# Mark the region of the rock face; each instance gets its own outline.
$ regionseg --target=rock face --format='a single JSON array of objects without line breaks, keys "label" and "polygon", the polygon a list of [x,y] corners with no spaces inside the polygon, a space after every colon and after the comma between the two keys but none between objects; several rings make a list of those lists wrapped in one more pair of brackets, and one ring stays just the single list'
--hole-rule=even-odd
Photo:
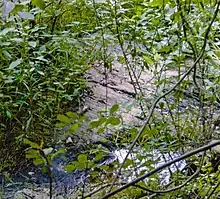
[{"label": "rock face", "polygon": [[[107,71],[102,67],[95,67],[89,70],[89,71],[86,75],[89,85],[92,90],[93,94],[90,96],[86,97],[85,104],[89,109],[86,114],[89,119],[95,119],[97,116],[97,112],[103,109],[109,108],[115,104],[120,104],[120,113],[122,116],[124,124],[129,124],[138,125],[141,121],[137,118],[141,115],[141,110],[135,98],[140,94],[138,87],[136,91],[139,93],[136,93],[129,76],[128,72],[125,68],[125,66],[117,62],[113,64],[111,72]],[[153,84],[153,76],[152,72],[143,72],[139,77],[139,81],[141,84],[142,90],[146,98],[150,96],[154,93]],[[104,74],[107,73],[107,75]]]}]

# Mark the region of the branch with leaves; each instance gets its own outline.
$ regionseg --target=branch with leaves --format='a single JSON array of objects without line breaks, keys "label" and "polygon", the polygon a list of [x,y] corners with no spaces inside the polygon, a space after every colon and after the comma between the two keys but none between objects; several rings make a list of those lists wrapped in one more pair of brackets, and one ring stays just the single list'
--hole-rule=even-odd
[{"label": "branch with leaves", "polygon": [[[174,91],[185,79],[191,72],[191,71],[195,69],[196,66],[199,62],[203,56],[205,52],[205,50],[207,43],[210,31],[213,24],[218,14],[219,9],[220,5],[220,0],[218,3],[212,19],[205,33],[204,38],[203,46],[202,47],[200,53],[198,57],[191,67],[188,70],[173,87],[169,90],[157,98],[154,102],[151,107],[147,118],[146,119],[144,124],[137,135],[129,149],[129,150],[120,167],[116,175],[108,192],[110,192],[112,189],[119,175],[119,173],[121,173],[122,168],[129,155],[133,149],[138,140],[144,131],[145,127],[150,124],[149,123],[149,122],[154,112],[156,106],[160,100],[168,95]],[[105,198],[109,198],[107,197],[103,197],[103,199]],[[105,195],[108,196],[109,194]]]},{"label": "branch with leaves", "polygon": [[156,173],[167,167],[168,167],[175,163],[185,159],[201,152],[207,151],[208,150],[218,145],[220,145],[220,139],[209,144],[196,149],[191,151],[187,153],[164,164],[149,172],[148,173],[141,176],[129,183],[107,194],[103,197],[100,199],[106,199],[114,195],[139,182]]}]

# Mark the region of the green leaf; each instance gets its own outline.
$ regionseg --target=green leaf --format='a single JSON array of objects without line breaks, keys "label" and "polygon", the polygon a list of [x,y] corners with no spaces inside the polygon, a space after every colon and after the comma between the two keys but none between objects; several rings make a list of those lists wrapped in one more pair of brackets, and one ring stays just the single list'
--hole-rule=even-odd
[{"label": "green leaf", "polygon": [[85,164],[87,161],[87,155],[85,154],[80,154],[77,159],[78,159],[79,162]]},{"label": "green leaf", "polygon": [[91,121],[90,124],[90,128],[96,128],[100,126],[105,123],[107,119],[106,118],[101,116],[101,118],[100,116],[98,120]]},{"label": "green leaf", "polygon": [[103,153],[100,153],[96,154],[96,155],[94,159],[95,161],[100,160],[105,156]]},{"label": "green leaf", "polygon": [[118,56],[118,60],[122,63],[125,63],[125,58],[122,56]]},{"label": "green leaf", "polygon": [[66,149],[62,148],[59,148],[61,149],[57,149],[59,150],[53,154],[52,153],[51,160],[52,160],[56,157],[62,154],[65,154],[66,153]]},{"label": "green leaf", "polygon": [[134,140],[136,137],[138,133],[138,129],[134,127],[135,128],[130,129],[128,133],[130,136],[131,134],[131,140]]},{"label": "green leaf", "polygon": [[9,66],[8,69],[12,70],[13,69],[19,65],[22,61],[22,59],[17,59],[17,60],[12,62]]},{"label": "green leaf", "polygon": [[133,166],[134,165],[134,161],[130,159],[127,158],[123,166],[123,168],[128,168],[126,167]]},{"label": "green leaf", "polygon": [[163,109],[164,107],[164,103],[163,102],[159,102],[160,109]]},{"label": "green leaf", "polygon": [[82,170],[86,168],[86,164],[84,163],[78,162],[76,165],[77,169],[78,169]]},{"label": "green leaf", "polygon": [[27,151],[26,154],[26,158],[29,159],[33,159],[40,158],[40,156],[39,151],[32,149],[31,149]]},{"label": "green leaf", "polygon": [[31,3],[32,1],[32,5],[34,5],[42,9],[46,8],[45,7],[45,3],[44,0],[32,0]]},{"label": "green leaf", "polygon": [[120,105],[116,104],[112,106],[109,112],[110,112],[111,115],[114,113],[118,111],[119,107],[119,106]]},{"label": "green leaf", "polygon": [[71,163],[71,164],[66,165],[65,164],[64,169],[69,173],[76,169],[76,168],[75,164]]},{"label": "green leaf", "polygon": [[120,124],[120,119],[117,117],[109,117],[106,122],[106,124],[110,124],[115,126]]},{"label": "green leaf", "polygon": [[166,5],[168,1],[169,0],[152,0],[149,4],[149,6],[156,7],[158,7],[159,5],[159,7],[163,5]]},{"label": "green leaf", "polygon": [[20,4],[15,4],[15,6],[11,13],[13,14],[17,14],[17,13],[22,11],[23,10],[25,6]]},{"label": "green leaf", "polygon": [[79,124],[78,123],[74,123],[71,127],[72,130],[75,134],[79,128]]},{"label": "green leaf", "polygon": [[151,129],[147,126],[146,126],[142,134],[144,137],[144,135],[148,135],[148,138],[150,138],[154,136],[158,133],[158,131],[156,127],[151,128]]},{"label": "green leaf", "polygon": [[33,162],[36,166],[39,165],[44,165],[45,163],[46,162],[42,159],[38,158],[39,159],[34,159]]},{"label": "green leaf", "polygon": [[99,172],[97,171],[92,171],[91,174],[92,177],[95,178],[99,176]]},{"label": "green leaf", "polygon": [[25,138],[23,140],[24,144],[30,145],[31,147],[36,149],[40,149],[40,146],[36,143],[29,140]]},{"label": "green leaf", "polygon": [[79,115],[77,113],[73,112],[67,112],[66,115],[71,118],[74,119],[78,119],[79,117]]},{"label": "green leaf", "polygon": [[11,112],[7,110],[6,112],[6,116],[9,118],[12,118],[12,116]]},{"label": "green leaf", "polygon": [[66,124],[70,124],[70,121],[68,117],[64,115],[59,114],[57,117],[58,120],[65,123]]},{"label": "green leaf", "polygon": [[145,55],[143,55],[144,60],[150,65],[153,65],[154,63],[154,62],[149,56]]},{"label": "green leaf", "polygon": [[102,127],[98,129],[97,133],[100,134],[104,132],[106,128],[107,127]]},{"label": "green leaf", "polygon": [[57,123],[55,126],[58,128],[62,128],[66,126],[66,124],[62,123]]},{"label": "green leaf", "polygon": [[84,115],[82,116],[78,119],[79,122],[83,122],[87,120],[87,116]]},{"label": "green leaf", "polygon": [[107,165],[101,165],[100,168],[106,171],[107,170],[109,169],[109,166]]}]

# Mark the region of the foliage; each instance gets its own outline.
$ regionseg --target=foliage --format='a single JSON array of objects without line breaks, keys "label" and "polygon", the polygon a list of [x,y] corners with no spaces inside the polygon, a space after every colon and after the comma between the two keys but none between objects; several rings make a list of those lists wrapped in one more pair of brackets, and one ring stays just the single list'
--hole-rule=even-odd
[{"label": "foliage", "polygon": [[[61,112],[67,110],[72,103],[70,110],[74,110],[78,106],[87,87],[86,81],[84,77],[85,72],[96,55],[93,47],[95,43],[89,40],[85,43],[75,37],[75,29],[70,27],[68,31],[65,30],[71,24],[59,15],[57,17],[55,12],[73,12],[76,8],[68,2],[68,5],[63,2],[60,8],[59,3],[47,2],[37,0],[35,1],[20,3],[5,2],[2,15],[5,18],[1,22],[2,29],[0,35],[0,43],[1,47],[0,54],[1,59],[0,74],[0,119],[1,123],[0,130],[0,147],[4,150],[19,150],[23,144],[20,141],[22,137],[32,138],[39,142],[43,137],[46,141],[45,132],[51,131],[56,119],[56,115]],[[71,22],[79,20],[78,16],[71,19]],[[83,25],[84,30],[90,26]],[[83,28],[79,26],[78,32]],[[53,27],[51,27],[51,21],[53,21]]]},{"label": "foliage", "polygon": [[[100,2],[86,0],[68,1],[33,0],[22,3],[5,3],[1,13],[4,19],[0,24],[5,27],[0,31],[0,57],[2,65],[0,69],[0,97],[1,143],[0,148],[16,151],[21,142],[31,147],[26,152],[26,158],[32,159],[34,164],[51,167],[53,158],[59,151],[54,151],[53,145],[43,132],[50,130],[55,126],[56,114],[58,122],[56,126],[64,136],[59,135],[58,140],[62,138],[64,143],[69,138],[71,145],[76,146],[72,140],[77,141],[95,135],[105,136],[99,143],[105,144],[109,142],[121,150],[126,150],[126,155],[122,162],[115,160],[108,164],[103,164],[103,159],[111,153],[101,145],[92,145],[75,154],[75,159],[65,165],[66,172],[83,171],[89,171],[89,178],[81,189],[82,198],[91,197],[96,194],[98,198],[140,198],[146,196],[160,198],[219,198],[219,155],[211,151],[205,153],[215,145],[204,145],[214,139],[219,139],[219,109],[220,105],[219,52],[219,1],[189,0],[153,0],[149,1],[135,0],[104,1]],[[117,114],[119,108],[117,104],[106,110],[96,120],[90,121],[83,115],[76,113],[78,104],[83,100],[83,93],[87,87],[86,82],[83,75],[92,64],[100,60],[105,69],[105,75],[112,71],[112,60],[116,60],[125,66],[129,74],[135,93],[137,103],[142,111],[141,117],[146,120],[142,127],[125,126],[122,119]],[[154,91],[150,99],[145,96],[144,87],[141,83],[141,74],[146,71],[151,71],[154,75]],[[183,158],[171,164],[176,155]],[[93,184],[99,191],[93,192],[90,188]],[[176,72],[170,77],[166,76],[169,71]],[[106,134],[112,132],[110,139],[106,139]],[[167,183],[166,177],[162,176],[164,171],[169,178]],[[178,161],[185,167],[178,168]],[[66,152],[71,153],[66,145]],[[191,149],[192,154],[187,153]],[[161,159],[164,163],[161,167]]]}]

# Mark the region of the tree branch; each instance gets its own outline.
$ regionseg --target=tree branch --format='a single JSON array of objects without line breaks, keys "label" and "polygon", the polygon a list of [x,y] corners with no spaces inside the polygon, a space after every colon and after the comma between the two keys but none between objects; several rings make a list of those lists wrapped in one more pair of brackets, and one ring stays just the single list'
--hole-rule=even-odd
[{"label": "tree branch", "polygon": [[143,175],[129,183],[107,194],[103,197],[100,199],[106,199],[118,193],[131,186],[135,186],[133,185],[156,173],[165,168],[175,163],[185,159],[191,156],[207,150],[210,149],[215,146],[220,145],[220,140],[218,140],[211,143],[209,144],[196,149],[189,152],[177,158],[162,165],[151,171],[146,174]]},{"label": "tree branch", "polygon": [[[202,47],[200,53],[198,57],[195,61],[194,63],[176,84],[169,90],[157,98],[154,102],[151,107],[148,115],[146,119],[144,124],[137,135],[129,149],[129,150],[124,159],[118,171],[113,180],[112,185],[109,190],[108,192],[110,192],[112,189],[120,173],[125,162],[135,145],[137,141],[140,137],[144,131],[145,127],[148,125],[151,118],[154,112],[154,110],[157,104],[160,100],[174,91],[182,82],[191,72],[196,66],[197,64],[203,56],[204,55],[210,30],[211,30],[212,25],[214,22],[217,16],[220,4],[220,1],[219,1],[216,8],[214,15],[205,33],[203,46]],[[106,197],[108,195],[107,193]]]}]

